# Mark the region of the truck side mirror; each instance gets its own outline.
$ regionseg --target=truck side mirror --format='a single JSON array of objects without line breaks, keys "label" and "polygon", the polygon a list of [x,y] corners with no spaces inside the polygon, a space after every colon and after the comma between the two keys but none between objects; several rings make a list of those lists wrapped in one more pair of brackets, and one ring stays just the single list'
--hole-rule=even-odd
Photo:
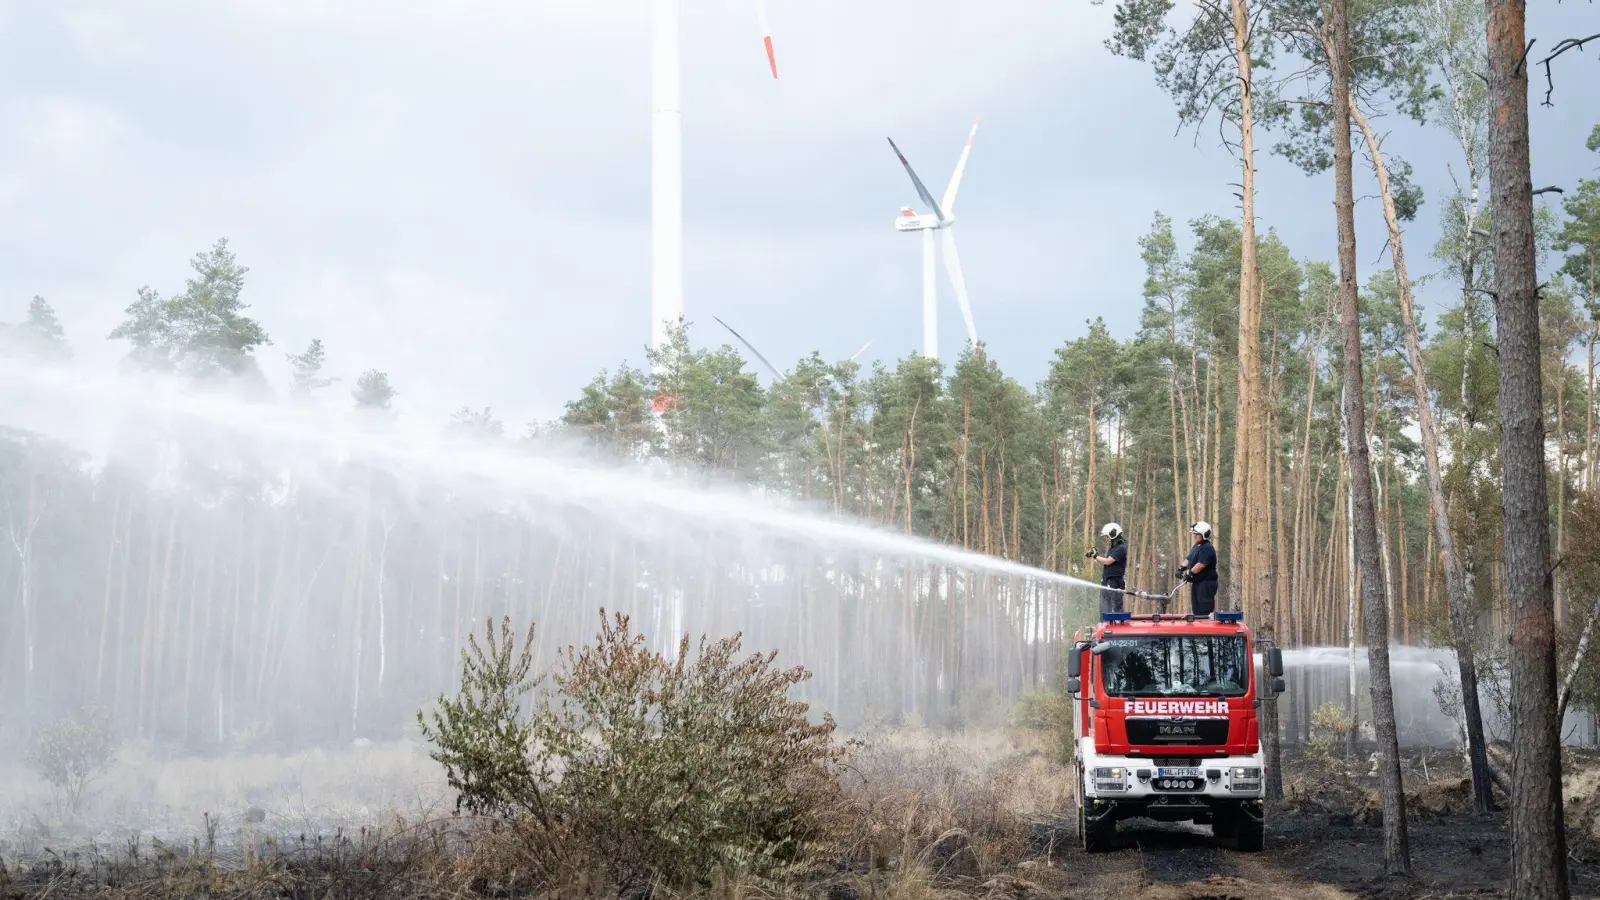
[{"label": "truck side mirror", "polygon": [[1271,687],[1274,696],[1281,695],[1286,689],[1285,680],[1281,677],[1275,677],[1272,681]]},{"label": "truck side mirror", "polygon": [[1081,651],[1078,646],[1074,646],[1070,650],[1067,661],[1067,673],[1070,678],[1078,678],[1081,674]]},{"label": "truck side mirror", "polygon": [[1081,691],[1081,680],[1077,677],[1070,677],[1066,684],[1066,689],[1069,694],[1076,695]]},{"label": "truck side mirror", "polygon": [[1267,660],[1268,674],[1275,678],[1283,676],[1284,670],[1282,652],[1280,648],[1274,646],[1269,648],[1267,652]]}]

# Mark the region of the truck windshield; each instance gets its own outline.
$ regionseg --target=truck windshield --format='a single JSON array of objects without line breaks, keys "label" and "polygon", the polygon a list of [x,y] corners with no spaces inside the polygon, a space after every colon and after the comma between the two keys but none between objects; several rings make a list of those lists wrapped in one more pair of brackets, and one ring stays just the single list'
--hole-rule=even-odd
[{"label": "truck windshield", "polygon": [[1232,635],[1173,635],[1169,636],[1127,636],[1105,639],[1106,648],[1100,656],[1104,690],[1110,696],[1240,696],[1246,692],[1250,670],[1244,637]]}]

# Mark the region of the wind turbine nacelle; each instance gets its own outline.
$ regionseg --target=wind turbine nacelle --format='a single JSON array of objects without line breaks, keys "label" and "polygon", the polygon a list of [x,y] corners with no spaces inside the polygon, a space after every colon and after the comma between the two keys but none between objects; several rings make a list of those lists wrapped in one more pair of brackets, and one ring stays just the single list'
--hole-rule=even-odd
[{"label": "wind turbine nacelle", "polygon": [[903,215],[895,219],[895,226],[898,231],[905,232],[937,229],[948,224],[948,222],[942,222],[937,215],[931,213],[920,215]]}]

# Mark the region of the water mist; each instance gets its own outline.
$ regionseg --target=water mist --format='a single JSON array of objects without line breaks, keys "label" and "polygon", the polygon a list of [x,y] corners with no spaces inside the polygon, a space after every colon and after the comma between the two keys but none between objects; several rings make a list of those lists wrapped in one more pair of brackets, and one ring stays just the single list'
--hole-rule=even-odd
[{"label": "water mist", "polygon": [[550,442],[480,441],[431,425],[313,404],[256,400],[169,378],[0,365],[0,424],[16,430],[4,525],[19,538],[0,561],[0,580],[26,586],[23,603],[7,613],[9,650],[0,662],[0,714],[10,722],[38,723],[85,699],[101,703],[133,734],[193,750],[399,736],[417,708],[453,686],[466,637],[503,613],[536,625],[542,663],[559,647],[591,639],[600,609],[628,613],[664,653],[682,635],[743,633],[746,651],[773,650],[816,673],[807,698],[847,722],[913,713],[931,723],[970,710],[999,711],[1006,697],[1050,682],[1072,631],[1095,616],[1097,587],[1091,583],[822,514],[783,499],[635,465],[602,465],[577,447]]}]

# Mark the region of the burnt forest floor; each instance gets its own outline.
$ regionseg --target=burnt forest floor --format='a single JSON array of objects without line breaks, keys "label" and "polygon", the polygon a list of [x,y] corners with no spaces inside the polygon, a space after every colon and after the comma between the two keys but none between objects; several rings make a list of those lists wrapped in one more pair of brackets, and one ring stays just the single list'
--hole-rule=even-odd
[{"label": "burnt forest floor", "polygon": [[[1220,900],[1370,898],[1405,900],[1508,897],[1510,843],[1504,795],[1495,795],[1502,809],[1483,816],[1472,813],[1470,789],[1457,750],[1406,753],[1405,766],[1411,875],[1390,877],[1384,872],[1382,819],[1370,752],[1352,758],[1285,749],[1285,801],[1269,809],[1266,848],[1262,853],[1242,853],[1213,846],[1209,827],[1136,820],[1120,823],[1113,850],[1091,855],[1078,849],[1075,813],[1047,833],[1052,846],[1042,857],[1023,862],[1014,872],[968,893],[1110,900]],[[1600,897],[1600,845],[1597,841],[1595,799],[1588,791],[1600,783],[1600,754],[1568,751],[1569,872],[1573,897]]]},{"label": "burnt forest floor", "polygon": [[[1187,900],[1507,898],[1510,838],[1505,811],[1475,816],[1459,750],[1410,751],[1404,757],[1412,874],[1391,878],[1383,872],[1383,836],[1371,747],[1350,755],[1285,748],[1285,800],[1269,808],[1266,850],[1252,854],[1215,847],[1208,827],[1136,820],[1120,824],[1113,850],[1088,855],[1078,847],[1072,778],[1049,740],[1031,732],[1001,731],[952,736],[921,731],[879,735],[858,763],[857,810],[840,830],[840,864],[784,886],[723,884],[701,894],[709,900],[758,900],[787,897],[827,900],[1045,900],[1049,898]],[[591,887],[514,888],[516,867],[469,835],[470,828],[437,809],[384,819],[375,805],[362,805],[372,825],[324,828],[301,817],[287,801],[266,802],[256,825],[240,826],[238,812],[216,812],[218,794],[192,840],[112,838],[105,826],[91,836],[19,830],[0,834],[0,899],[210,897],[225,898],[446,898],[617,896]],[[1600,899],[1600,752],[1569,747],[1564,759],[1572,896]],[[402,753],[385,747],[358,758],[317,757],[326,779],[318,794],[336,791],[344,781],[370,791],[375,759]],[[676,900],[683,895],[659,889],[651,900]],[[128,823],[128,814],[111,809],[107,821]]]}]

